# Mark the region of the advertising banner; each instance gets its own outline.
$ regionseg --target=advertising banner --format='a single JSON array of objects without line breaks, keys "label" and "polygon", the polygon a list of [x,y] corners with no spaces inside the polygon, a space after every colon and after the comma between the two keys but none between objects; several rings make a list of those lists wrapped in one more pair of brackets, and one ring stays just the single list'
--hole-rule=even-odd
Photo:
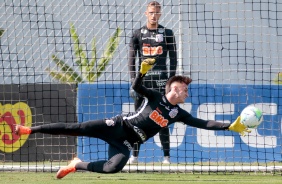
[{"label": "advertising banner", "polygon": [[[253,130],[249,135],[243,137],[236,133],[227,131],[211,131],[189,127],[181,123],[176,123],[170,126],[170,135],[171,155],[172,161],[183,162],[212,161],[216,161],[235,162],[239,161],[243,162],[264,161],[282,161],[281,156],[281,144],[282,86],[246,85],[242,86],[238,85],[199,85],[191,84],[189,87],[189,96],[184,104],[179,105],[194,116],[204,119],[210,119],[230,123],[235,120],[240,113],[246,106],[254,104],[263,110],[264,116],[264,120],[258,128]],[[129,95],[129,85],[111,84],[80,84],[78,90],[78,121],[81,122],[94,119],[109,118],[118,114],[134,111],[132,98]],[[100,140],[93,138],[80,138],[78,141],[78,155],[85,160],[95,160],[107,157],[107,146]],[[158,134],[141,146],[140,159],[147,162],[157,161],[153,158],[162,156],[161,146]]]},{"label": "advertising banner", "polygon": [[1,138],[0,143],[0,159],[4,161],[33,161],[56,160],[70,160],[75,153],[76,155],[76,137],[56,136],[37,134],[18,136],[12,133],[13,128],[15,124],[19,124],[29,126],[33,126],[59,122],[76,123],[76,87],[71,85],[53,84],[31,84],[29,85],[1,85],[0,90],[0,110],[1,114],[0,121],[0,134]]}]

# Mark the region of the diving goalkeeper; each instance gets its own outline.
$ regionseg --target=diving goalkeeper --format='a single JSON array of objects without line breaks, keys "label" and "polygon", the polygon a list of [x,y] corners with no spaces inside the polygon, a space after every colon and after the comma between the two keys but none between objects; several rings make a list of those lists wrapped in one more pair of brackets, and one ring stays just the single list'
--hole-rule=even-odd
[{"label": "diving goalkeeper", "polygon": [[142,143],[157,134],[162,127],[166,127],[174,122],[182,122],[187,125],[203,129],[212,130],[229,130],[237,132],[243,135],[247,132],[251,132],[240,121],[240,116],[231,124],[219,122],[212,120],[205,120],[194,117],[186,111],[178,106],[179,103],[184,103],[188,95],[188,86],[192,81],[190,78],[182,76],[174,76],[169,79],[166,84],[166,94],[164,95],[157,91],[146,88],[142,84],[142,80],[147,71],[151,69],[155,62],[155,59],[148,59],[144,60],[141,64],[140,71],[133,83],[133,89],[140,94],[144,96],[144,100],[139,109],[135,112],[124,115],[120,115],[107,119],[94,120],[77,124],[61,123],[46,124],[41,126],[29,127],[18,125],[15,126],[14,133],[18,135],[40,133],[56,135],[85,136],[102,139],[109,144],[108,151],[108,160],[101,160],[93,162],[84,162],[77,158],[73,159],[68,166],[60,168],[56,175],[59,180],[72,172],[79,170],[83,170],[100,173],[116,173],[122,170],[128,161],[133,144],[136,142]]}]

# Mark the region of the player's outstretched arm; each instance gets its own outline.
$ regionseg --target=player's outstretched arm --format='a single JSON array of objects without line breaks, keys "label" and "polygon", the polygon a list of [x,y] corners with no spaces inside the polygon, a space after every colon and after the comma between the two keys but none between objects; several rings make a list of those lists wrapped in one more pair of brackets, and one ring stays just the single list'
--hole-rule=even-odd
[{"label": "player's outstretched arm", "polygon": [[145,75],[153,66],[155,62],[155,59],[151,58],[146,58],[148,59],[143,60],[141,64],[140,70],[138,74],[134,80],[132,84],[132,89],[138,93],[139,94],[145,96],[150,96],[150,90],[146,88],[146,87],[142,85],[142,80]]},{"label": "player's outstretched arm", "polygon": [[230,125],[228,129],[232,131],[238,132],[240,135],[245,136],[245,133],[249,133],[252,131],[248,129],[245,125],[241,123],[241,118],[239,115],[236,120]]}]

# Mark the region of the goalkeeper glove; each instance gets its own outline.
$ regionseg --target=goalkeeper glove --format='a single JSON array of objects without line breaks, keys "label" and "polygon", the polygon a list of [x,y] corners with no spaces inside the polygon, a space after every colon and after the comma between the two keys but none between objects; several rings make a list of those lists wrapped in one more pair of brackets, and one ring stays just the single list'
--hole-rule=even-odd
[{"label": "goalkeeper glove", "polygon": [[245,132],[249,133],[252,131],[248,129],[245,125],[241,123],[241,118],[239,115],[238,118],[229,126],[228,130],[229,130],[237,132],[243,136],[245,136]]},{"label": "goalkeeper glove", "polygon": [[143,60],[141,64],[140,73],[143,75],[147,73],[153,66],[156,60],[152,58],[148,58],[144,60]]}]

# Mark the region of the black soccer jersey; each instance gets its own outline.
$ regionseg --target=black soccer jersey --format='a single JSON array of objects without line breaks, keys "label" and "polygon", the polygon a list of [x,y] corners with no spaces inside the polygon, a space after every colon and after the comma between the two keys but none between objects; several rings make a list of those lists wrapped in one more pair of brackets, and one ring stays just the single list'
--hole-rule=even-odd
[{"label": "black soccer jersey", "polygon": [[[177,57],[176,44],[174,34],[172,30],[162,27],[164,26],[159,25],[158,28],[153,30],[149,29],[145,26],[141,28],[134,31],[132,37],[130,41],[129,61],[128,65],[129,65],[130,76],[133,80],[136,76],[136,66],[138,66],[138,72],[140,68],[140,64],[144,59],[149,58],[156,58],[156,63],[152,69],[147,73],[143,81],[146,87],[159,90],[161,88],[163,89],[166,81],[168,78],[175,75],[177,62]],[[169,53],[169,62],[167,62],[167,56]],[[136,62],[137,55],[139,59],[139,62]],[[167,65],[167,64],[169,64],[169,69]]]},{"label": "black soccer jersey", "polygon": [[133,89],[140,94],[144,95],[144,99],[143,103],[135,113],[130,113],[123,117],[123,120],[130,124],[139,128],[145,132],[147,136],[147,139],[155,135],[159,132],[162,127],[165,127],[175,122],[183,122],[184,124],[199,128],[210,130],[224,130],[228,128],[230,124],[213,121],[204,120],[194,117],[189,113],[177,105],[172,105],[166,98],[166,97],[159,92],[155,90],[149,89],[141,85],[142,81],[141,73],[139,74],[133,84]]}]

